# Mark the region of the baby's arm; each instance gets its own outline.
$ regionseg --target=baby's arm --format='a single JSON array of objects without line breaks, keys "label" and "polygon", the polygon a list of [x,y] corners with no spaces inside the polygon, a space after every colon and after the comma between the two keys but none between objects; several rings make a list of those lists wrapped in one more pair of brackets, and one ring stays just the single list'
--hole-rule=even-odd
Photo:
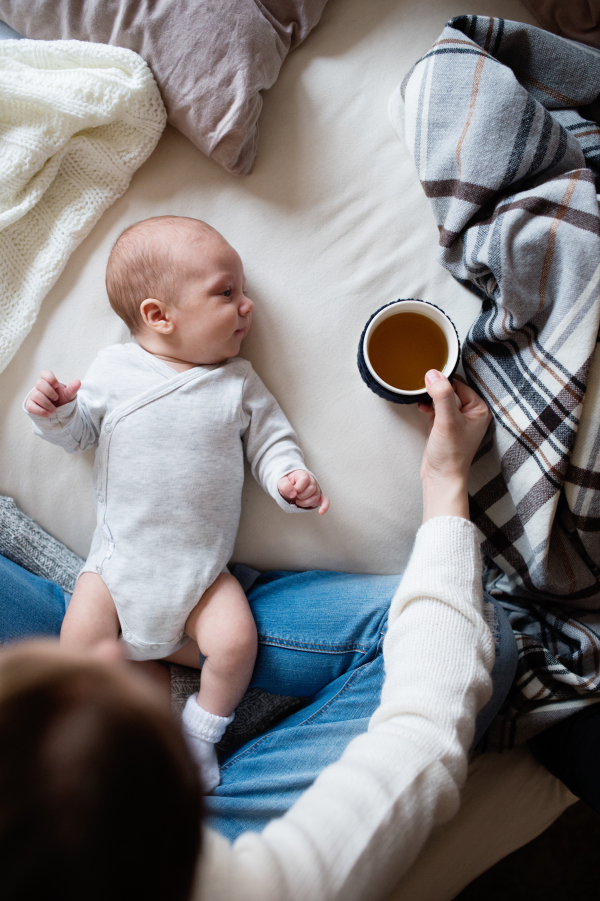
[{"label": "baby's arm", "polygon": [[35,387],[28,395],[23,406],[33,422],[34,433],[48,441],[61,447],[70,453],[85,450],[97,444],[102,420],[105,410],[93,380],[87,377],[82,392],[80,380],[74,380],[65,386],[50,370],[43,370]]},{"label": "baby's arm", "polygon": [[254,476],[267,493],[271,494],[282,508],[288,510],[319,507],[320,512],[325,513],[330,503],[322,494],[315,476],[306,469],[302,452],[298,445],[297,436],[277,402],[254,371],[250,368],[244,386],[242,418],[245,429],[243,436],[245,451]]}]

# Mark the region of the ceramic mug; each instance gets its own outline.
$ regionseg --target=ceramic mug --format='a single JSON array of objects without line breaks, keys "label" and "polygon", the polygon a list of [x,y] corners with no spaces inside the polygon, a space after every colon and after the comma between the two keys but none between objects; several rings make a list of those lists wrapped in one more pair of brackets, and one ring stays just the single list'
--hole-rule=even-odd
[{"label": "ceramic mug", "polygon": [[369,357],[369,341],[375,329],[386,319],[392,316],[408,312],[425,316],[434,321],[441,329],[444,335],[448,350],[448,355],[446,363],[441,372],[451,380],[460,362],[460,343],[456,329],[451,319],[439,308],[429,302],[417,299],[400,299],[382,307],[371,316],[362,332],[358,350],[358,367],[364,382],[379,396],[391,402],[401,404],[428,403],[432,400],[424,389],[408,390],[400,389],[385,382],[374,368]]}]

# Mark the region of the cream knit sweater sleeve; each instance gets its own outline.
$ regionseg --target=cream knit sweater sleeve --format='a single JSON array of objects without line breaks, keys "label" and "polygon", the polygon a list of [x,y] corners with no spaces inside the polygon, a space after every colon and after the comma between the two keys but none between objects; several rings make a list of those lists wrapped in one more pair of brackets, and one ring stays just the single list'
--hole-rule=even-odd
[{"label": "cream knit sweater sleeve", "polygon": [[450,819],[458,810],[460,789],[466,777],[468,750],[473,737],[475,715],[491,695],[490,673],[494,657],[493,639],[482,617],[481,561],[475,527],[470,522],[456,517],[438,517],[421,526],[405,576],[392,602],[384,651],[386,677],[379,708],[374,713],[367,732],[351,742],[338,762],[328,767],[283,818],[271,822],[261,834],[245,833],[233,844],[207,830],[194,899],[205,901],[376,901],[384,897],[413,862],[433,827]]}]

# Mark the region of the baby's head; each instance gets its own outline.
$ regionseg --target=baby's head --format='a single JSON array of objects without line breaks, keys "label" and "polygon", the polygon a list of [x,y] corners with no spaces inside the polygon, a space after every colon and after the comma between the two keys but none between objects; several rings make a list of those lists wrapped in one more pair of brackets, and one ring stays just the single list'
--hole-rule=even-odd
[{"label": "baby's head", "polygon": [[216,363],[237,355],[250,326],[253,303],[244,293],[244,273],[240,257],[218,232],[206,223],[188,217],[160,216],[135,223],[122,233],[112,249],[107,266],[106,285],[111,305],[143,347],[151,352],[196,365]]}]

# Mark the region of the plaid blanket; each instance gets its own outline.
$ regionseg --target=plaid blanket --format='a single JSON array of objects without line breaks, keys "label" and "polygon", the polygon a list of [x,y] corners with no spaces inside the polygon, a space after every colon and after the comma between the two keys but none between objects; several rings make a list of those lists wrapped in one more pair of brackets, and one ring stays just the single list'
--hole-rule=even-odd
[{"label": "plaid blanket", "polygon": [[481,310],[463,345],[463,363],[468,380],[487,400],[495,419],[473,464],[470,483],[471,517],[480,530],[482,552],[487,565],[485,589],[502,598],[517,636],[520,654],[515,691],[491,734],[491,742],[502,749],[524,740],[585,703],[600,701],[600,353],[594,357],[600,322],[600,219],[596,194],[600,168],[600,52],[521,23],[465,15],[450,21],[435,44],[410,72],[389,104],[392,121],[404,135],[439,228],[439,261],[481,300]]}]

